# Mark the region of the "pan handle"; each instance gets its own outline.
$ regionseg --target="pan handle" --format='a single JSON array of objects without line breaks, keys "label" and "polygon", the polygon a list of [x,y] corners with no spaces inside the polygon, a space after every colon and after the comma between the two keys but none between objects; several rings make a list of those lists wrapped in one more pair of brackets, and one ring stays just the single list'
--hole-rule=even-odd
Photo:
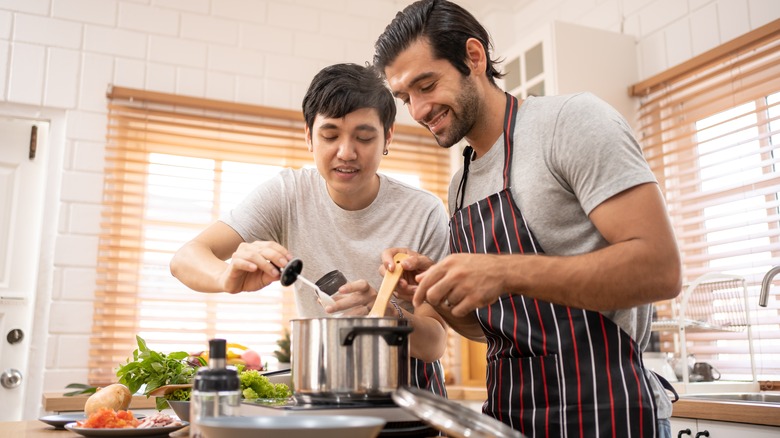
[{"label": "pan handle", "polygon": [[345,346],[351,346],[358,335],[377,335],[382,337],[389,346],[399,346],[406,342],[409,334],[413,331],[413,327],[409,326],[387,327],[374,327],[363,326],[359,327],[340,328],[341,344]]}]

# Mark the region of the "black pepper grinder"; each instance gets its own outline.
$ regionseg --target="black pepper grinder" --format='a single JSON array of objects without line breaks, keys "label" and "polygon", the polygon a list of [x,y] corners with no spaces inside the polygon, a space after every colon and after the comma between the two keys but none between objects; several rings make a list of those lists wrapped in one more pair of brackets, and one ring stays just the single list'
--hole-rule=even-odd
[{"label": "black pepper grinder", "polygon": [[235,416],[239,415],[241,395],[239,378],[235,367],[227,366],[226,357],[226,339],[211,339],[209,343],[209,353],[208,368],[200,368],[196,375],[190,399],[190,438],[203,438],[199,426],[204,419],[216,417]]}]

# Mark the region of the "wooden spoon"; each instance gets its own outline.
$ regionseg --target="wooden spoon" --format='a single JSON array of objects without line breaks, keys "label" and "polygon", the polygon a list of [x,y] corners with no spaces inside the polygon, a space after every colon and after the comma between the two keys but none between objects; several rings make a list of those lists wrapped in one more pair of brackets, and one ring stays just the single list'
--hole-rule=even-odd
[{"label": "wooden spoon", "polygon": [[179,389],[192,388],[193,384],[169,384],[171,385],[166,385],[159,387],[147,394],[148,396],[161,397],[167,394],[175,391]]},{"label": "wooden spoon", "polygon": [[384,277],[379,289],[377,297],[373,306],[368,315],[370,317],[383,317],[385,313],[386,307],[403,271],[403,269],[400,264],[401,260],[408,258],[408,254],[398,253],[393,258],[396,266],[393,272],[387,272]]}]

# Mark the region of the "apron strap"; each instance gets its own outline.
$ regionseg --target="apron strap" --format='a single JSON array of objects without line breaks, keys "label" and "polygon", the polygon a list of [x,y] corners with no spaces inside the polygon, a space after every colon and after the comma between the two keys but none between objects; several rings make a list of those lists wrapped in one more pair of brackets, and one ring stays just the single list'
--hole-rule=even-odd
[{"label": "apron strap", "polygon": [[504,158],[504,163],[503,180],[505,189],[510,187],[512,155],[514,150],[513,145],[514,133],[516,122],[516,116],[518,109],[518,100],[512,95],[506,92],[506,101],[504,127],[503,131],[505,151]]},{"label": "apron strap", "polygon": [[456,195],[456,209],[458,210],[462,209],[465,197],[465,190],[467,182],[468,177],[469,165],[473,155],[473,148],[467,144],[463,152],[464,161],[462,177],[457,190]]},{"label": "apron strap", "polygon": [[674,396],[673,400],[670,402],[674,403],[679,400],[679,395],[676,391],[675,389],[667,379],[661,375],[657,373],[653,372],[656,376],[664,389],[672,393]]}]

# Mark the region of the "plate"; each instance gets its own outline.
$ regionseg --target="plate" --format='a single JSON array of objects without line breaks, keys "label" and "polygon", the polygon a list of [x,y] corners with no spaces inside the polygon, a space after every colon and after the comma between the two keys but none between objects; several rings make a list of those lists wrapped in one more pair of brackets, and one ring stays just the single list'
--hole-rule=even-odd
[{"label": "plate", "polygon": [[383,418],[339,415],[328,416],[308,415],[296,415],[294,416],[264,416],[242,417],[225,417],[207,418],[200,421],[199,426],[200,431],[204,438],[246,438],[271,437],[296,438],[374,438],[378,436],[386,422]]},{"label": "plate", "polygon": [[507,425],[489,416],[463,406],[429,392],[417,388],[407,387],[402,387],[393,392],[392,398],[398,406],[415,415],[423,421],[439,430],[446,432],[449,437],[498,438],[524,438],[519,431],[515,431]]},{"label": "plate", "polygon": [[[38,420],[55,427],[59,429],[63,429],[66,424],[73,422],[86,420],[86,415],[82,412],[74,412],[72,413],[68,413],[56,415],[52,415],[46,416],[40,418]],[[135,418],[142,420],[147,416],[143,414],[134,414]]]},{"label": "plate", "polygon": [[172,426],[145,428],[109,429],[111,428],[87,428],[77,427],[77,423],[73,422],[65,425],[65,429],[72,431],[86,437],[139,437],[166,436],[170,433],[180,429],[188,425],[188,422],[182,422],[183,424]]}]

